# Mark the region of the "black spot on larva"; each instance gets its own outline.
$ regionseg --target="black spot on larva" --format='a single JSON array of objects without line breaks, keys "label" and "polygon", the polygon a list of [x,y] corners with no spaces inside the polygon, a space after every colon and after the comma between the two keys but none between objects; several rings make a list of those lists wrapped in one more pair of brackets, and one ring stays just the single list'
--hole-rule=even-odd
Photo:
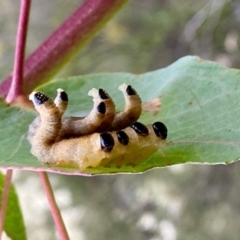
[{"label": "black spot on larva", "polygon": [[128,136],[125,132],[121,130],[121,131],[116,132],[116,134],[120,143],[123,145],[128,145],[129,141],[129,137]]},{"label": "black spot on larva", "polygon": [[68,99],[68,96],[66,92],[65,91],[61,91],[63,92],[60,92],[60,98],[62,101],[66,101],[67,103]]},{"label": "black spot on larva", "polygon": [[157,137],[161,138],[162,139],[166,139],[167,137],[167,133],[168,131],[166,126],[161,122],[156,122],[152,124],[153,129]]},{"label": "black spot on larva", "polygon": [[106,106],[104,102],[101,102],[97,107],[97,111],[102,114],[105,114],[106,110]]},{"label": "black spot on larva", "polygon": [[136,131],[135,132],[141,136],[146,136],[150,133],[149,132],[146,126],[139,122],[136,122],[132,124],[131,127],[132,128]]},{"label": "black spot on larva", "polygon": [[109,97],[107,93],[102,89],[100,87],[99,92],[99,97],[102,99],[108,99]]},{"label": "black spot on larva", "polygon": [[106,152],[111,152],[111,151],[113,148],[114,144],[114,140],[111,134],[107,132],[103,132],[105,133],[101,133],[100,136],[100,142],[102,150]]},{"label": "black spot on larva", "polygon": [[130,95],[136,95],[136,91],[133,89],[131,85],[128,85],[127,89],[126,90],[127,94]]},{"label": "black spot on larva", "polygon": [[34,94],[34,99],[33,100],[36,105],[40,105],[47,101],[49,98],[44,94],[40,92],[38,92]]}]

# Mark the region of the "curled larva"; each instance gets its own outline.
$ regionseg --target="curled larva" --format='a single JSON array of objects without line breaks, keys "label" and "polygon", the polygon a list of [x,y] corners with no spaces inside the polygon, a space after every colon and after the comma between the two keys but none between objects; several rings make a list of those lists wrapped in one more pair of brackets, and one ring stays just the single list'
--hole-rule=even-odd
[{"label": "curled larva", "polygon": [[[64,138],[69,137],[86,135],[94,132],[98,132],[118,130],[122,129],[127,127],[136,121],[140,117],[142,108],[141,105],[141,100],[136,91],[131,85],[123,84],[119,86],[119,90],[124,94],[125,103],[124,110],[115,114],[115,105],[112,99],[106,91],[100,88],[98,90],[94,88],[87,94],[93,97],[94,105],[92,110],[88,116],[84,118],[74,117],[66,117],[62,119],[62,134],[61,134]],[[100,111],[100,103],[104,107],[105,111]]]},{"label": "curled larva", "polygon": [[125,100],[125,106],[123,111],[116,114],[116,115],[112,123],[111,129],[109,130],[119,130],[125,128],[129,126],[136,121],[140,117],[142,109],[141,103],[142,103],[140,98],[135,90],[133,89],[131,85],[129,85],[123,84],[119,86],[119,90],[123,93]]},{"label": "curled larva", "polygon": [[[92,109],[88,116],[84,117],[62,117],[61,125],[61,129],[56,140],[60,140],[66,138],[76,137],[89,134],[95,132],[100,125],[111,125],[112,122],[115,116],[115,106],[113,101],[105,91],[101,89],[98,90],[94,88],[89,91],[88,95],[93,97],[94,104]],[[62,89],[57,89],[57,95],[54,101],[55,106],[58,110],[60,115],[63,115],[67,107],[68,103],[68,96],[66,92]],[[29,127],[28,139],[31,144],[31,140],[35,133],[41,121],[40,115],[39,117],[38,115]],[[28,97],[32,100],[33,96],[35,92],[34,92]]]},{"label": "curled larva", "polygon": [[77,137],[80,136],[89,134],[95,132],[100,126],[105,125],[111,124],[114,118],[115,114],[115,107],[114,103],[107,93],[101,89],[96,89],[94,88],[89,91],[88,95],[93,97],[93,101],[94,103],[93,108],[89,114],[88,116],[82,118],[78,117],[68,117],[62,118],[61,138]]},{"label": "curled larva", "polygon": [[[123,111],[115,113],[115,105],[112,99],[107,92],[102,89],[96,89],[94,88],[89,91],[88,95],[93,97],[94,104],[92,109],[88,116],[84,117],[62,117],[62,121],[61,130],[57,139],[58,140],[67,138],[78,137],[84,135],[90,134],[96,132],[119,130],[128,127],[138,119],[141,113],[141,100],[136,91],[131,85],[123,84],[119,86],[119,90],[123,93],[125,101],[125,106]],[[67,107],[68,103],[68,95],[64,90],[59,88],[57,91],[57,95],[54,101],[55,106],[56,106],[61,114],[63,114]],[[37,117],[30,126],[28,136],[29,142],[34,134],[36,129],[40,123],[40,119],[41,118]]]},{"label": "curled larva", "polygon": [[[30,126],[28,139],[31,145],[31,153],[37,157],[41,163],[51,166],[68,167],[77,167],[81,170],[84,170],[88,167],[96,167],[100,165],[105,166],[110,164],[114,164],[119,167],[123,164],[130,165],[135,165],[150,156],[159,148],[166,144],[165,140],[167,136],[167,128],[163,123],[159,122],[146,126],[138,122],[131,123],[131,115],[134,120],[141,110],[137,109],[135,115],[130,112],[120,117],[119,119],[126,117],[129,125],[122,129],[115,131],[110,131],[96,132],[75,138],[76,134],[64,138],[62,133],[63,131],[62,116],[68,104],[63,102],[68,99],[66,93],[60,88],[58,95],[54,101],[49,98],[44,94],[39,92],[33,92],[29,97],[39,114],[38,120],[35,120]],[[100,110],[99,112],[104,115],[107,109],[101,106],[93,109],[89,116],[96,114],[96,111]],[[134,101],[130,99],[129,104],[126,99],[126,105],[134,111]],[[131,94],[127,93],[131,96],[136,94],[133,89],[127,90],[128,87],[124,86],[126,92],[129,90]],[[93,89],[92,92],[99,92],[99,90]],[[141,104],[140,98],[136,101]],[[97,106],[103,102],[97,102]],[[89,122],[85,122],[86,127]],[[115,107],[114,112],[115,115]]]}]

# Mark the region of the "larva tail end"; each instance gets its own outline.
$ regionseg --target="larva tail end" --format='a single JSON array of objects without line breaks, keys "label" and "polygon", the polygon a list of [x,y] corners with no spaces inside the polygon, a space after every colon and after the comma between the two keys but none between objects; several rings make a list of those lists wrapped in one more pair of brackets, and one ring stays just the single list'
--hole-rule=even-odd
[{"label": "larva tail end", "polygon": [[129,96],[136,95],[137,94],[135,90],[136,89],[133,89],[131,85],[128,85],[127,89],[126,90],[126,91]]},{"label": "larva tail end", "polygon": [[35,106],[38,106],[44,103],[49,99],[48,96],[43,93],[39,92],[32,92],[29,96],[29,98],[33,103]]},{"label": "larva tail end", "polygon": [[59,113],[64,114],[65,111],[67,107],[68,103],[68,96],[67,94],[63,89],[59,88],[57,90],[57,95],[55,99],[54,98],[54,103],[57,108],[58,108]]},{"label": "larva tail end", "polygon": [[121,90],[119,91],[125,92],[128,86],[126,83],[121,84],[118,88],[118,90]]},{"label": "larva tail end", "polygon": [[32,92],[29,96],[29,100],[33,101],[34,97],[34,96],[36,93],[36,91]]},{"label": "larva tail end", "polygon": [[93,87],[90,91],[89,89],[88,96],[90,96],[94,98],[98,97],[98,89],[94,88]]},{"label": "larva tail end", "polygon": [[88,93],[88,95],[93,97],[94,99],[98,99],[100,98],[101,100],[105,100],[110,98],[109,94],[104,90],[100,88],[101,89],[92,88]]},{"label": "larva tail end", "polygon": [[102,99],[106,99],[110,98],[107,92],[104,90],[100,88],[99,91],[99,97]]},{"label": "larva tail end", "polygon": [[62,100],[60,101],[68,102],[68,95],[67,94],[63,89],[59,88],[57,90],[59,98]]},{"label": "larva tail end", "polygon": [[126,92],[129,96],[136,95],[137,93],[134,88],[133,89],[131,85],[128,85],[124,83],[125,84],[120,85],[118,89],[124,93]]}]

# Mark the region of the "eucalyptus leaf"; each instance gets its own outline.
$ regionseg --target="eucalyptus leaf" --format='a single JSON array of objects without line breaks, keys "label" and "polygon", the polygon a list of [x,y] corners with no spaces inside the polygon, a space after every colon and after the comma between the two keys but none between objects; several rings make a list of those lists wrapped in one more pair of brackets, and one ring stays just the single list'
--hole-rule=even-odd
[{"label": "eucalyptus leaf", "polygon": [[[160,112],[143,112],[140,121],[146,124],[161,120],[168,127],[168,145],[135,167],[125,166],[118,168],[114,166],[104,167],[99,167],[95,169],[86,169],[87,173],[140,172],[156,167],[164,167],[169,165],[182,163],[215,164],[224,164],[234,162],[240,158],[240,130],[239,126],[240,110],[240,99],[239,95],[240,89],[240,70],[232,69],[221,66],[214,62],[206,61],[196,57],[187,56],[181,59],[166,68],[139,75],[124,73],[106,73],[57,79],[39,88],[52,98],[56,97],[56,88],[62,88],[69,94],[69,105],[65,115],[84,116],[91,110],[92,100],[87,94],[91,88],[103,88],[113,97],[117,110],[121,110],[125,104],[118,86],[124,83],[131,84],[137,91],[144,102],[151,102],[155,98],[160,98],[161,103]],[[1,167],[21,168],[25,169],[54,171],[46,166],[42,166],[35,157],[29,153],[30,147],[26,139],[26,134],[28,130],[28,126],[35,117],[34,113],[25,109],[21,109],[14,107],[6,107],[2,101],[0,107],[1,122],[0,139],[0,163]],[[70,174],[80,174],[77,169],[63,169]]]}]

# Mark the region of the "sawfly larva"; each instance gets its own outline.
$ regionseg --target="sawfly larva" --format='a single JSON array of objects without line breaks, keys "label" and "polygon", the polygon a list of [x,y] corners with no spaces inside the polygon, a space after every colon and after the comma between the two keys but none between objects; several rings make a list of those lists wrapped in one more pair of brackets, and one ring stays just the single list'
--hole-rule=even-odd
[{"label": "sawfly larva", "polygon": [[39,115],[29,127],[28,139],[31,145],[31,153],[36,156],[41,163],[51,166],[68,167],[78,167],[82,172],[88,167],[106,166],[114,163],[118,167],[124,165],[135,165],[146,159],[150,156],[159,148],[166,145],[167,129],[163,123],[157,122],[146,126],[137,121],[141,113],[141,100],[137,93],[130,85],[123,84],[118,88],[124,93],[125,103],[125,107],[122,112],[116,113],[114,103],[109,95],[102,89],[93,89],[89,91],[89,95],[93,97],[94,106],[89,115],[84,118],[74,117],[62,117],[67,107],[68,101],[67,93],[63,89],[58,89],[58,94],[54,101],[41,92],[34,92],[28,97],[33,103]]}]

